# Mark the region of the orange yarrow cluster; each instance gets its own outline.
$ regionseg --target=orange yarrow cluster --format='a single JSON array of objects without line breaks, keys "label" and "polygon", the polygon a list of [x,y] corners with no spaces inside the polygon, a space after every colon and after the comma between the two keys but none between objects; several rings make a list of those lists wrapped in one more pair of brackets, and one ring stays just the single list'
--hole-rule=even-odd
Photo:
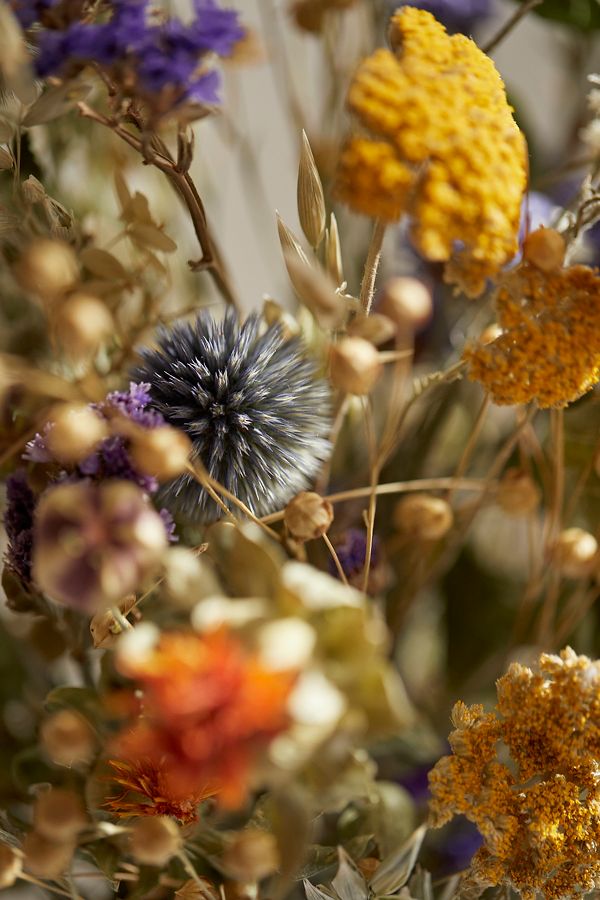
[{"label": "orange yarrow cluster", "polygon": [[527,900],[539,895],[552,900],[593,890],[600,878],[600,858],[597,851],[600,840],[600,662],[577,656],[569,647],[558,655],[541,655],[537,672],[515,662],[497,684],[498,705],[495,712],[485,713],[481,705],[467,706],[459,701],[451,714],[455,728],[449,739],[454,754],[440,760],[429,775],[431,793],[430,822],[438,828],[460,813],[476,824],[485,844],[475,855],[465,885],[481,893],[486,887],[501,884],[512,886]]},{"label": "orange yarrow cluster", "polygon": [[[271,671],[235,637],[223,629],[203,636],[184,632],[163,633],[157,645],[141,658],[119,662],[121,672],[136,681],[143,693],[143,714],[134,726],[120,735],[115,746],[116,765],[125,762],[125,787],[150,797],[154,804],[163,797],[175,811],[178,806],[188,818],[191,804],[213,793],[222,805],[235,808],[243,801],[247,791],[253,763],[272,738],[288,726],[287,701],[295,680],[295,673]],[[131,760],[143,760],[142,770],[136,771]],[[143,786],[139,779],[149,773],[151,778]],[[117,812],[123,812],[122,802],[111,807]]]},{"label": "orange yarrow cluster", "polygon": [[[355,210],[392,222],[405,213],[412,217],[412,238],[419,251],[431,261],[446,262],[445,277],[473,297],[483,292],[486,278],[493,277],[516,252],[521,200],[526,184],[527,161],[525,141],[511,114],[502,81],[492,61],[465,35],[450,36],[429,12],[405,6],[392,16],[390,32],[392,51],[380,49],[361,63],[350,87],[347,104],[367,134],[349,138],[342,152],[337,175],[337,194]],[[456,241],[463,248],[456,252]]]},{"label": "orange yarrow cluster", "polygon": [[[468,345],[463,356],[469,364],[469,377],[480,382],[497,404],[521,404],[535,401],[540,408],[565,407],[587,391],[600,380],[600,276],[596,270],[580,265],[562,268],[562,259],[557,259],[557,265],[547,267],[542,259],[528,258],[526,245],[523,263],[502,278],[495,297],[497,320],[503,331],[493,342]],[[557,235],[550,229],[540,229],[527,239]]]}]

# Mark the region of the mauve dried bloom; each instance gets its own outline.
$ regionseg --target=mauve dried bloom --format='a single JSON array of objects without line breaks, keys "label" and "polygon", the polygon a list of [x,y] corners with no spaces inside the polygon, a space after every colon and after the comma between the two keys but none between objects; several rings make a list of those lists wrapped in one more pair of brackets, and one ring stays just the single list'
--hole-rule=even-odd
[{"label": "mauve dried bloom", "polygon": [[[182,430],[192,439],[194,457],[202,462],[211,477],[217,480],[259,516],[277,509],[307,486],[328,454],[329,390],[297,339],[285,339],[279,326],[268,327],[262,334],[260,317],[253,315],[240,325],[234,312],[228,312],[221,323],[202,312],[194,323],[182,323],[159,332],[157,347],[141,350],[143,362],[134,374],[148,384],[154,406],[169,424]],[[193,523],[218,519],[221,510],[190,475],[183,475],[165,487],[159,495],[171,509]]]},{"label": "mauve dried bloom", "polygon": [[167,543],[167,535],[160,515],[153,509],[140,489],[128,481],[110,481],[99,484],[88,482],[69,483],[50,488],[40,499],[36,512],[34,529],[33,572],[35,583],[51,598],[66,605],[92,612],[101,607],[111,605],[128,593],[138,588],[140,581],[154,569]]}]

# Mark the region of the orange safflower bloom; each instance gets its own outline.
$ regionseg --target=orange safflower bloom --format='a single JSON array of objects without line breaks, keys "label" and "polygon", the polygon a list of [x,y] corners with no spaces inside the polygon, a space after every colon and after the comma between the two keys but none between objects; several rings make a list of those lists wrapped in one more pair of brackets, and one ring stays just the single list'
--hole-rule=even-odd
[{"label": "orange safflower bloom", "polygon": [[117,740],[117,754],[125,759],[146,758],[161,770],[161,792],[168,795],[173,803],[187,800],[211,785],[222,805],[234,807],[243,802],[253,761],[270,740],[288,726],[287,700],[295,679],[295,673],[275,672],[268,669],[234,637],[224,630],[201,636],[191,633],[164,633],[157,646],[143,659],[120,663],[121,672],[136,680],[143,691],[143,717]]},{"label": "orange safflower bloom", "polygon": [[196,821],[198,804],[216,793],[216,788],[207,784],[182,797],[171,793],[169,781],[169,769],[166,761],[154,761],[148,758],[135,760],[107,760],[111,770],[110,781],[120,786],[122,790],[104,801],[103,806],[119,817],[144,816],[150,815],[170,816],[185,824]]}]

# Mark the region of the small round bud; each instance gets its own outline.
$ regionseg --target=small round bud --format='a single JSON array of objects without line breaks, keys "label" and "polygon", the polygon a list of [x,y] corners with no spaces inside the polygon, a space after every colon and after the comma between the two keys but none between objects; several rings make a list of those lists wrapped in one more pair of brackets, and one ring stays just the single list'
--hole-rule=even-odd
[{"label": "small round bud", "polygon": [[315,539],[326,533],[332,523],[334,516],[332,504],[316,493],[304,491],[298,494],[288,503],[285,509],[284,521],[287,529],[291,536],[300,541],[306,541]]},{"label": "small round bud", "polygon": [[23,866],[23,853],[18,849],[4,843],[0,844],[0,890],[11,887],[22,874]]},{"label": "small round bud", "polygon": [[502,328],[497,323],[493,323],[488,325],[481,334],[479,339],[481,344],[485,345],[491,343],[501,336],[503,332]]},{"label": "small round bud", "polygon": [[186,469],[192,448],[189,438],[180,430],[167,426],[161,426],[151,429],[139,429],[132,435],[129,453],[136,469],[142,473],[155,476],[160,481],[170,480],[183,473]]},{"label": "small round bud", "polygon": [[383,367],[376,349],[370,342],[359,337],[346,337],[330,347],[330,377],[332,384],[336,387],[351,394],[360,395],[368,394],[374,387],[381,374]]},{"label": "small round bud", "polygon": [[413,331],[418,330],[427,324],[431,318],[433,310],[431,292],[421,281],[410,277],[396,277],[387,281],[383,287],[381,299],[378,305],[379,311],[388,317],[399,327]]},{"label": "small round bud", "polygon": [[62,843],[49,840],[33,830],[26,837],[23,843],[23,848],[26,870],[38,878],[55,879],[61,876],[65,871],[69,869],[75,848],[75,842]]},{"label": "small round bud", "polygon": [[556,230],[542,226],[528,235],[523,244],[523,256],[525,260],[547,274],[557,270],[563,266],[566,248],[564,239]]},{"label": "small round bud", "polygon": [[536,509],[540,502],[540,491],[531,476],[519,468],[512,468],[507,470],[501,480],[496,497],[498,505],[506,512],[512,515],[519,516],[528,515]]},{"label": "small round bud", "polygon": [[165,866],[173,856],[177,854],[181,846],[181,838],[178,826],[171,818],[164,816],[152,816],[146,818],[142,818],[133,823],[130,835],[130,851],[136,862],[142,865],[149,865],[161,867]]},{"label": "small round bud", "polygon": [[585,578],[591,574],[597,559],[598,544],[594,536],[583,529],[576,527],[571,527],[560,533],[554,548],[554,558],[563,575],[570,578]]},{"label": "small round bud", "polygon": [[98,443],[109,434],[105,420],[87,405],[71,403],[58,406],[50,413],[49,420],[51,425],[46,438],[48,448],[55,458],[64,463],[75,463],[90,455]]},{"label": "small round bud", "polygon": [[81,798],[73,791],[57,788],[53,788],[48,791],[40,794],[37,798],[34,809],[33,818],[34,827],[37,834],[51,841],[62,843],[72,842],[83,829],[89,824]]},{"label": "small round bud", "polygon": [[14,271],[17,280],[21,287],[45,300],[51,301],[70,290],[78,279],[78,263],[74,252],[70,246],[63,241],[41,238],[30,243],[24,251],[15,266]]},{"label": "small round bud", "polygon": [[393,518],[394,523],[401,532],[418,540],[429,541],[438,540],[445,536],[452,526],[453,522],[453,513],[451,508],[445,500],[424,494],[414,494],[402,498],[395,507]]},{"label": "small round bud", "polygon": [[74,711],[69,709],[62,709],[51,715],[43,721],[40,727],[40,741],[52,762],[58,765],[69,767],[88,764],[94,757],[96,746],[96,741],[92,727],[84,718]]},{"label": "small round bud", "polygon": [[224,867],[228,874],[236,880],[246,884],[256,883],[276,871],[279,865],[279,857],[275,836],[263,830],[250,828],[235,835],[225,847],[223,862]]},{"label": "small round bud", "polygon": [[355,317],[348,327],[348,335],[362,338],[377,346],[384,344],[395,337],[397,332],[396,324],[388,317],[379,313],[372,313],[369,315],[359,315]]},{"label": "small round bud", "polygon": [[76,359],[95,354],[102,343],[114,331],[114,322],[110,312],[101,300],[93,296],[81,293],[75,293],[62,303],[56,313],[55,326],[56,334],[63,348],[68,355]]}]

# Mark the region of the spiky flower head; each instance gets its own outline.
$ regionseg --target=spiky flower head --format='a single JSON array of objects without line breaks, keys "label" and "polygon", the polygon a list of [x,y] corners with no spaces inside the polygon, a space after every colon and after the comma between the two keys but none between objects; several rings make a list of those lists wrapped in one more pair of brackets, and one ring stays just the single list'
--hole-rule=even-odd
[{"label": "spiky flower head", "polygon": [[[278,325],[262,329],[260,316],[252,315],[241,325],[232,311],[221,322],[202,312],[193,323],[180,323],[159,333],[157,347],[141,349],[142,362],[133,376],[148,384],[152,403],[170,425],[182,429],[192,440],[194,457],[201,461],[208,473],[259,516],[279,508],[310,483],[328,453],[329,389],[297,338],[287,339]],[[172,481],[164,490],[163,501],[189,522],[208,522],[220,517],[220,508],[187,473]]]}]

